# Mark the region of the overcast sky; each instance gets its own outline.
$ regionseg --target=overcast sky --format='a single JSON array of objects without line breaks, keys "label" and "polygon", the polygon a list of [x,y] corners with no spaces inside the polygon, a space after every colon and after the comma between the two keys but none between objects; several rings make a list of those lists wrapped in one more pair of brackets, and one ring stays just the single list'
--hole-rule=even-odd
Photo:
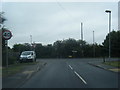
[{"label": "overcast sky", "polygon": [[32,35],[32,41],[41,43],[44,45],[48,44],[52,44],[57,40],[61,40],[71,38],[73,38],[77,40],[80,39],[80,23],[83,22],[83,37],[86,42],[91,43],[93,42],[93,29],[95,32],[95,42],[101,44],[104,40],[108,32],[108,15],[109,14],[105,13],[106,8],[112,11],[112,29],[117,30],[118,30],[118,3],[116,2],[5,2],[3,3],[2,4],[2,11],[6,12],[5,13],[5,18],[6,16],[7,20],[5,23],[6,27],[10,30],[12,31],[13,36],[9,41],[9,46],[11,46],[17,43],[30,43],[30,35]]}]

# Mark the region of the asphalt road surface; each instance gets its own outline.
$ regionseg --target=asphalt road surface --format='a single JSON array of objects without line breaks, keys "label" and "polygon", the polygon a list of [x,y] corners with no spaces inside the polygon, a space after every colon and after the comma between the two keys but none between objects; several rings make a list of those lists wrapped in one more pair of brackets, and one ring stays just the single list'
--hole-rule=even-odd
[{"label": "asphalt road surface", "polygon": [[41,59],[42,61],[47,62],[46,66],[41,70],[38,72],[22,86],[20,87],[23,88],[118,88],[118,74],[113,72],[98,68],[88,64],[87,62],[92,61],[94,60],[90,59]]}]

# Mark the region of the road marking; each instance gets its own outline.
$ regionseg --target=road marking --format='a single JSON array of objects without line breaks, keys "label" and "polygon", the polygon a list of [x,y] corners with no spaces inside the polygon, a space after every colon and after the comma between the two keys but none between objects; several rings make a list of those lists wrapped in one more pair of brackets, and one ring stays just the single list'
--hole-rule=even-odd
[{"label": "road marking", "polygon": [[70,69],[72,69],[73,71],[73,69],[69,64]]},{"label": "road marking", "polygon": [[75,71],[73,72],[85,83],[83,84],[87,84],[85,80]]}]

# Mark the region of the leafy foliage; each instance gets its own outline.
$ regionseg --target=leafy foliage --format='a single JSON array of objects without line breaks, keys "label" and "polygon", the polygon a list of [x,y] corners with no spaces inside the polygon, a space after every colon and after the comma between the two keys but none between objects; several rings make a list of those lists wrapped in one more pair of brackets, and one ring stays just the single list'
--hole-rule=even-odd
[{"label": "leafy foliage", "polygon": [[26,51],[31,49],[31,48],[30,44],[26,43],[24,44],[15,44],[13,47],[13,51],[16,52],[20,52],[21,54],[22,51]]},{"label": "leafy foliage", "polygon": [[[37,55],[37,58],[69,58],[69,56],[73,56],[71,57],[76,58],[93,57],[106,57],[104,56],[108,57],[109,37],[109,33],[106,37],[106,38],[102,44],[103,45],[98,45],[96,42],[93,46],[93,44],[89,44],[85,41],[80,40],[76,40],[72,38],[71,38],[64,40],[58,40],[52,44],[44,45],[43,45],[40,43],[36,44],[36,47],[34,49]],[[111,53],[112,57],[120,57],[119,53],[120,51],[120,31],[114,31],[110,33],[111,37]],[[31,46],[28,44],[24,45],[26,44],[16,44],[13,46],[13,50],[16,52],[20,52],[26,50],[31,50]],[[94,50],[93,50],[95,47],[95,53],[94,55]]]},{"label": "leafy foliage", "polygon": [[3,16],[4,12],[0,12],[0,22],[1,24],[5,22],[3,21],[6,21],[6,18]]},{"label": "leafy foliage", "polygon": [[[110,34],[111,43],[110,41],[111,45],[111,56],[114,57],[120,57],[120,31],[112,31]],[[106,56],[108,56],[109,46],[109,33],[106,37],[106,38],[102,44],[103,44],[104,48],[104,52]]]},{"label": "leafy foliage", "polygon": [[[91,57],[93,57],[93,44],[90,45],[89,43],[88,45],[86,41],[78,40],[76,40],[72,38],[68,38],[70,39],[63,40],[59,40],[53,43],[53,45],[51,44],[45,45],[39,44],[41,43],[36,44],[36,47],[34,48],[32,48],[32,50],[35,50],[37,57],[38,58],[69,58],[69,56],[72,56],[74,58]],[[30,45],[25,46],[24,44],[15,44],[13,47],[13,51],[16,52],[21,52],[27,50],[31,50],[31,45],[30,47]],[[102,56],[101,52],[102,53],[101,49],[103,47],[100,45],[95,44],[96,56],[96,57],[100,57]]]}]

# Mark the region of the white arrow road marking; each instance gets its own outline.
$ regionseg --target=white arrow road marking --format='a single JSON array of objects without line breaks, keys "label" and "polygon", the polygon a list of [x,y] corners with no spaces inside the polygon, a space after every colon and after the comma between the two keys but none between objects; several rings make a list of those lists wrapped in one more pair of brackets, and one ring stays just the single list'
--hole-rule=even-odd
[{"label": "white arrow road marking", "polygon": [[73,72],[85,83],[83,84],[87,84],[85,80],[75,71]]}]

